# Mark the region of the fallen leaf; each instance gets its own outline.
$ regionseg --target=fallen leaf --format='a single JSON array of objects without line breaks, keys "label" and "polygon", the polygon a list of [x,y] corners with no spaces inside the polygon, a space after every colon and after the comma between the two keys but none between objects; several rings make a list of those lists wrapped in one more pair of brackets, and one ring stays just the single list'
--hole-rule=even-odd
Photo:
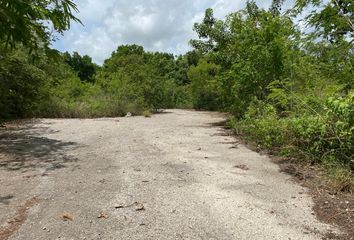
[{"label": "fallen leaf", "polygon": [[70,221],[68,220],[73,221],[73,216],[69,213],[63,213],[61,217],[64,221]]}]

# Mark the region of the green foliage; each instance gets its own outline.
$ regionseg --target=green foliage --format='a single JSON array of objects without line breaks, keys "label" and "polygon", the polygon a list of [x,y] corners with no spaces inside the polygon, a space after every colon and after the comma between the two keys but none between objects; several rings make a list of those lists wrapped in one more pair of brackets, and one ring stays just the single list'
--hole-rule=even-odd
[{"label": "green foliage", "polygon": [[[200,39],[191,41],[192,46],[203,55],[197,66],[191,67],[189,71],[194,107],[207,106],[211,101],[214,105],[208,109],[228,110],[234,115],[229,121],[230,127],[247,139],[255,142],[262,147],[275,149],[283,154],[316,163],[320,163],[330,167],[338,178],[340,184],[346,185],[354,172],[353,109],[353,89],[354,85],[353,70],[354,56],[352,34],[353,4],[349,1],[325,1],[297,0],[294,10],[281,14],[282,1],[274,1],[269,11],[258,8],[254,1],[248,1],[245,9],[231,14],[223,21],[214,18],[212,10],[207,10],[203,21],[194,27]],[[307,34],[301,33],[292,20],[291,13],[298,13],[308,5],[312,5],[313,10],[306,18],[307,24],[313,27],[313,31]],[[217,67],[216,75],[208,72],[211,67]]]},{"label": "green foliage", "polygon": [[[0,44],[10,45],[13,49],[18,43],[30,50],[37,50],[43,48],[47,48],[54,36],[53,34],[56,32],[61,34],[65,31],[69,29],[71,20],[79,22],[81,21],[75,17],[73,13],[78,11],[75,4],[72,0],[0,0]],[[44,23],[48,23],[53,27],[53,31]]]},{"label": "green foliage", "polygon": [[45,73],[31,64],[26,55],[21,51],[17,51],[10,54],[6,54],[4,58],[0,58],[0,119],[16,117],[23,117],[29,115],[34,111],[35,107],[33,103],[38,101],[42,98],[41,88],[45,81]]},{"label": "green foliage", "polygon": [[[33,1],[0,1],[0,42],[0,118],[29,117],[83,117],[124,116],[127,112],[149,116],[150,112],[163,108],[179,107],[228,111],[233,115],[228,124],[239,134],[263,147],[272,148],[285,155],[328,166],[337,177],[337,183],[345,188],[351,183],[354,170],[354,88],[353,68],[354,61],[353,32],[353,1],[296,0],[294,9],[281,13],[282,0],[274,0],[269,10],[260,9],[254,1],[247,1],[245,9],[229,14],[225,20],[215,19],[212,9],[207,9],[203,21],[195,24],[194,28],[199,38],[189,41],[194,50],[177,57],[167,53],[145,51],[141,45],[120,45],[100,68],[94,64],[89,56],[81,56],[77,53],[59,53],[48,48],[53,36],[44,25],[42,21],[49,21],[60,34],[69,28],[70,19],[78,21],[71,13],[77,9],[70,0],[50,1],[39,0]],[[304,8],[311,5],[312,10],[304,20],[312,29],[303,34],[293,20]],[[28,50],[36,50],[37,59],[33,62]],[[6,43],[19,48],[11,49],[3,47]]]},{"label": "green foliage", "polygon": [[246,9],[229,15],[225,22],[213,18],[211,10],[207,10],[205,17],[202,23],[195,25],[195,29],[202,40],[196,40],[192,41],[192,45],[198,50],[206,53],[211,61],[220,66],[221,70],[219,76],[217,76],[219,89],[222,97],[222,106],[241,118],[254,96],[260,99],[265,99],[269,93],[268,85],[275,80],[287,81],[289,76],[291,64],[297,53],[301,53],[298,48],[299,40],[299,31],[294,27],[290,18],[286,16],[275,15],[259,8],[252,2],[248,2]]},{"label": "green foliage", "polygon": [[[155,111],[162,108],[183,107],[191,107],[191,96],[189,87],[175,79],[178,65],[173,55],[165,53],[153,52],[145,52],[141,46],[133,45],[127,45],[119,47],[105,63],[101,69],[91,62],[91,58],[75,53],[71,55],[67,53],[63,54],[53,51],[50,59],[44,54],[40,55],[37,61],[33,62],[28,54],[22,50],[12,50],[11,54],[3,53],[6,57],[0,59],[0,105],[1,109],[0,118],[31,117],[31,116],[44,117],[105,117],[123,116],[128,112],[138,115],[146,111]],[[189,62],[188,57],[182,57],[188,66],[182,71],[187,71]],[[194,55],[190,54],[191,61],[195,61]]]},{"label": "green foliage", "polygon": [[287,135],[287,127],[286,122],[278,118],[275,109],[272,105],[265,103],[256,99],[254,99],[248,108],[244,118],[242,121],[237,120],[234,116],[229,119],[228,125],[235,130],[237,134],[246,136],[250,140],[255,141],[263,147],[270,148],[279,148],[285,144],[286,144]]},{"label": "green foliage", "polygon": [[305,114],[298,116],[289,116],[285,118],[278,117],[274,108],[270,105],[257,101],[250,105],[243,121],[237,121],[233,118],[229,123],[239,134],[244,135],[256,142],[263,147],[278,149],[288,155],[295,156],[321,163],[331,165],[335,164],[346,167],[354,171],[354,95],[352,91],[348,96],[344,97],[329,98],[326,103],[325,110],[322,115],[313,115]]},{"label": "green foliage", "polygon": [[218,101],[220,97],[218,92],[217,81],[215,77],[219,71],[219,67],[215,64],[209,63],[203,58],[196,67],[192,66],[188,72],[188,76],[191,81],[191,85],[190,85],[193,98],[193,104],[195,108],[200,109],[216,110],[220,107],[219,104],[220,102]]},{"label": "green foliage", "polygon": [[[143,109],[142,104],[137,97],[129,95],[131,92],[130,86],[127,86],[124,80],[115,81],[109,88],[105,88],[98,85],[94,85],[80,81],[78,78],[67,80],[64,84],[58,86],[57,88],[52,89],[52,93],[48,102],[43,103],[43,111],[39,114],[46,117],[67,117],[72,118],[77,117],[81,118],[104,117],[110,117],[123,116],[128,112],[138,115],[142,113]],[[119,84],[120,88],[115,90],[113,86]]]},{"label": "green foliage", "polygon": [[178,102],[182,102],[185,100],[178,99],[181,97],[179,83],[175,78],[176,74],[176,62],[174,58],[171,54],[157,52],[153,53],[144,51],[143,47],[136,45],[124,45],[126,46],[121,46],[114,52],[112,54],[111,58],[107,59],[104,64],[101,72],[98,78],[108,78],[112,75],[119,73],[125,75],[129,78],[129,82],[133,85],[136,93],[143,98],[144,106],[156,110],[160,108],[167,108],[176,106]]},{"label": "green foliage", "polygon": [[353,16],[354,9],[354,5],[352,0],[332,0],[328,1],[320,0],[297,0],[295,5],[294,12],[297,13],[301,12],[305,7],[311,5],[317,7],[307,16],[308,24],[315,27],[317,36],[322,36],[331,40],[332,41],[340,41],[346,38],[354,38],[354,14]]},{"label": "green foliage", "polygon": [[96,73],[96,71],[99,67],[95,64],[92,61],[91,57],[87,56],[88,55],[81,56],[76,52],[74,52],[71,56],[68,52],[64,52],[64,62],[68,64],[75,72],[77,72],[79,78],[83,81],[89,82],[93,82],[94,80],[94,76]]},{"label": "green foliage", "polygon": [[206,10],[204,19],[203,19],[202,23],[194,23],[194,29],[202,40],[191,40],[190,43],[192,46],[203,53],[207,53],[212,51],[216,51],[222,49],[225,45],[227,41],[227,29],[224,22],[220,20],[215,19],[213,15],[213,10],[209,8]]},{"label": "green foliage", "polygon": [[142,111],[144,112],[142,113],[144,117],[149,118],[151,117],[151,112],[148,110],[144,110],[146,111]]}]

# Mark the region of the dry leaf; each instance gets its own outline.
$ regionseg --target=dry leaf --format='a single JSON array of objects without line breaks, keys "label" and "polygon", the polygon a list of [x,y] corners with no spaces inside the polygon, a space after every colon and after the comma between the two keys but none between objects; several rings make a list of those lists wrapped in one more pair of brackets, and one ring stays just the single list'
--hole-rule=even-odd
[{"label": "dry leaf", "polygon": [[71,214],[67,213],[63,213],[62,216],[61,216],[64,221],[70,221],[68,220],[73,221],[73,216]]}]

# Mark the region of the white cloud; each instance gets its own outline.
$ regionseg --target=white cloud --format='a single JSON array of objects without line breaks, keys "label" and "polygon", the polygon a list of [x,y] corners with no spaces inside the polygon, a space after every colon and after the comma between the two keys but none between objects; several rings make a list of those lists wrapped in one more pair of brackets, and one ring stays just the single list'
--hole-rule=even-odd
[{"label": "white cloud", "polygon": [[[215,10],[215,17],[222,18],[227,14],[240,9],[244,6],[246,1],[240,0],[197,0],[193,1],[189,0],[106,0],[102,1],[92,0],[79,0],[78,5],[80,12],[78,16],[84,24],[83,26],[74,22],[72,27],[58,42],[54,43],[54,47],[62,51],[77,51],[81,54],[88,54],[98,63],[102,63],[119,45],[135,43],[144,46],[145,49],[156,51],[167,51],[176,54],[180,54],[189,50],[188,41],[196,36],[192,29],[194,22],[198,22],[202,20],[206,8],[211,7]],[[265,1],[260,1],[263,7]],[[267,0],[268,4],[272,0]]]}]

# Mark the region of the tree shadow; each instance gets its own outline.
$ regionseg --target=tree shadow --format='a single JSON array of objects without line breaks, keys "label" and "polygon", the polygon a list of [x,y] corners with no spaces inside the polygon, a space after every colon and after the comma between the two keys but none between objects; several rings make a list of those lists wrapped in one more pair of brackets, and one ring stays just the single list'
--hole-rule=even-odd
[{"label": "tree shadow", "polygon": [[212,128],[215,127],[225,127],[227,122],[227,120],[223,120],[221,121],[208,123],[207,126]]},{"label": "tree shadow", "polygon": [[32,124],[25,124],[18,128],[4,130],[0,131],[0,170],[15,171],[20,171],[24,172],[39,169],[43,169],[46,171],[51,171],[66,167],[67,164],[78,161],[77,159],[66,154],[67,151],[74,148],[78,145],[73,142],[66,142],[41,136],[44,134],[56,133],[48,127],[35,126]]},{"label": "tree shadow", "polygon": [[153,111],[153,114],[156,115],[170,114],[174,113],[172,111],[164,110],[156,110],[158,111]]}]

